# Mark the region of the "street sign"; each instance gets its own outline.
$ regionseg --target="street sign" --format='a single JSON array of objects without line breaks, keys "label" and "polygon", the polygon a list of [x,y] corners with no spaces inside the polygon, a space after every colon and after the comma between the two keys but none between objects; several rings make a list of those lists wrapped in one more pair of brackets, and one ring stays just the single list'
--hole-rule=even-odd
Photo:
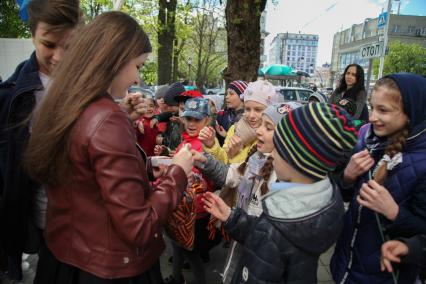
[{"label": "street sign", "polygon": [[385,12],[381,13],[378,17],[378,29],[382,28],[386,25],[387,19],[387,12]]},{"label": "street sign", "polygon": [[378,57],[382,56],[383,52],[383,42],[375,42],[377,43],[372,43],[367,45],[361,46],[360,51],[360,55],[361,59],[365,59]]}]

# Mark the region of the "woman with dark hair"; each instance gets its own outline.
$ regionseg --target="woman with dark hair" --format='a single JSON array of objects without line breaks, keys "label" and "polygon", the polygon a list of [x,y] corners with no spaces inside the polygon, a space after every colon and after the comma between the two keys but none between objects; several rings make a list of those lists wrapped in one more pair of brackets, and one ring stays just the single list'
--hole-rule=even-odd
[{"label": "woman with dark hair", "polygon": [[364,70],[360,65],[356,64],[349,64],[345,69],[344,73],[341,78],[339,85],[329,98],[329,103],[338,105],[341,100],[350,100],[356,103],[356,110],[353,116],[353,118],[362,120],[366,122],[368,121],[368,112],[366,104],[367,96],[364,84]]},{"label": "woman with dark hair", "polygon": [[193,165],[192,155],[186,145],[173,159],[172,164],[154,189],[150,187],[144,160],[136,145],[135,133],[128,114],[113,101],[124,97],[127,90],[139,76],[139,71],[152,49],[148,37],[135,20],[122,12],[108,12],[99,16],[76,35],[54,73],[48,93],[36,110],[31,135],[25,155],[25,167],[33,178],[46,186],[48,198],[45,233],[46,244],[41,250],[34,283],[46,284],[55,283],[162,283],[158,258],[165,248],[162,233],[169,216],[179,202],[187,185],[187,177]]}]

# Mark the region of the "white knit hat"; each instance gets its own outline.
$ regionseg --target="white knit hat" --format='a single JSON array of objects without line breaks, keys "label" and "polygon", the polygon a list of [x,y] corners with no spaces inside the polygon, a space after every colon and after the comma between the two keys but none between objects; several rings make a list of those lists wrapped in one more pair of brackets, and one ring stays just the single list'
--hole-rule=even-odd
[{"label": "white knit hat", "polygon": [[249,101],[254,101],[262,104],[266,106],[270,105],[278,101],[278,97],[276,89],[271,83],[265,80],[261,79],[254,82],[249,83],[245,91],[243,96],[244,102]]}]

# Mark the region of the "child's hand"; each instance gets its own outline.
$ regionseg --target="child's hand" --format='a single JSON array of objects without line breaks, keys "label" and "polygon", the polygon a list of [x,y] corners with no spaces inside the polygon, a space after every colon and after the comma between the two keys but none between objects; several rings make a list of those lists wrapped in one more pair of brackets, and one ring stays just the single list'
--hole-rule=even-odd
[{"label": "child's hand", "polygon": [[202,202],[204,203],[204,207],[206,210],[208,212],[215,217],[221,221],[224,222],[228,219],[231,213],[231,208],[218,196],[213,193],[209,192],[206,192],[203,196]]},{"label": "child's hand", "polygon": [[210,126],[206,126],[201,129],[201,130],[198,137],[201,142],[208,148],[212,148],[214,146],[215,140],[215,130]]},{"label": "child's hand", "polygon": [[144,128],[143,121],[138,121],[137,124],[138,129],[140,133],[144,134]]},{"label": "child's hand", "polygon": [[160,133],[158,136],[157,134],[156,141],[157,146],[158,145],[162,145],[163,143],[163,139],[164,139],[162,135]]},{"label": "child's hand", "polygon": [[355,182],[357,178],[369,170],[374,164],[374,160],[370,155],[367,149],[357,153],[352,156],[349,162],[344,171],[344,179],[346,182],[353,183]]},{"label": "child's hand", "polygon": [[191,150],[192,156],[193,154],[194,163],[198,162],[201,163],[205,163],[207,160],[207,158],[203,155],[204,154],[195,150]]},{"label": "child's hand", "polygon": [[226,131],[222,126],[216,123],[215,128],[216,132],[222,137],[226,137],[227,132]]},{"label": "child's hand", "polygon": [[381,254],[382,252],[381,261],[381,271],[387,270],[388,272],[392,272],[393,270],[391,263],[392,262],[400,263],[401,259],[401,257],[407,255],[409,250],[406,244],[405,244],[400,241],[395,240],[391,240],[384,243],[381,248]]},{"label": "child's hand", "polygon": [[187,176],[191,173],[193,166],[193,160],[191,151],[191,144],[185,144],[180,150],[180,151],[173,156],[172,164],[175,164],[181,167],[185,172]]},{"label": "child's hand", "polygon": [[154,155],[159,156],[161,155],[164,150],[165,146],[161,145],[156,145],[154,148]]},{"label": "child's hand", "polygon": [[357,197],[357,202],[365,207],[366,207],[385,216],[388,219],[392,221],[396,218],[399,212],[399,207],[387,189],[379,184],[373,180],[369,180],[368,182],[363,184]]},{"label": "child's hand", "polygon": [[233,158],[235,156],[242,150],[243,146],[242,140],[236,135],[235,135],[230,138],[228,146],[228,150],[227,153],[229,158]]},{"label": "child's hand", "polygon": [[151,118],[150,124],[150,128],[154,128],[158,123],[158,120],[154,118],[152,120]]},{"label": "child's hand", "polygon": [[161,164],[157,167],[153,167],[152,169],[154,178],[156,178],[156,179],[162,176],[167,170],[167,166]]}]

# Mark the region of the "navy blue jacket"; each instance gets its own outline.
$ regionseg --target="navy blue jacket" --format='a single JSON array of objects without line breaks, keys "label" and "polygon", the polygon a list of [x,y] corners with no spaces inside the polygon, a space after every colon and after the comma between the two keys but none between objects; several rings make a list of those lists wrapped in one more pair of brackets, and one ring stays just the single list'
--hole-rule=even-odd
[{"label": "navy blue jacket", "polygon": [[33,110],[36,102],[34,92],[43,88],[39,75],[38,66],[36,60],[35,51],[29,59],[21,63],[10,78],[0,84],[0,162],[0,186],[0,220],[2,228],[1,240],[8,253],[22,253],[26,241],[27,231],[27,227],[32,189],[38,185],[26,175],[22,168],[22,155],[29,136],[28,123],[25,122]]},{"label": "navy blue jacket", "polygon": [[[404,74],[394,74],[391,78],[395,80],[400,88],[404,103],[404,110],[410,118],[410,133],[402,152],[402,162],[389,171],[384,185],[389,191],[399,206],[399,212],[396,219],[392,222],[379,214],[378,215],[384,234],[391,238],[406,237],[426,233],[426,121],[425,117],[426,95],[426,79],[419,76],[413,78]],[[336,283],[393,283],[392,277],[390,273],[380,271],[380,247],[383,242],[380,233],[375,213],[371,210],[360,206],[356,200],[361,184],[369,180],[369,172],[359,178],[354,186],[342,189],[342,194],[347,197],[351,197],[350,205],[345,217],[345,225],[336,246],[331,262],[331,272]],[[399,283],[414,283],[418,270],[414,265],[406,264],[400,264]],[[359,133],[366,133],[360,137],[354,152],[358,152],[366,148],[366,139],[375,136],[370,125],[366,125]],[[371,152],[376,162],[384,155],[384,149]],[[421,105],[419,109],[415,104]]]},{"label": "navy blue jacket", "polygon": [[226,110],[219,111],[216,119],[218,124],[223,127],[227,132],[231,126],[240,119],[244,111],[243,109],[237,110],[239,111],[235,111],[232,109],[224,109]]}]

